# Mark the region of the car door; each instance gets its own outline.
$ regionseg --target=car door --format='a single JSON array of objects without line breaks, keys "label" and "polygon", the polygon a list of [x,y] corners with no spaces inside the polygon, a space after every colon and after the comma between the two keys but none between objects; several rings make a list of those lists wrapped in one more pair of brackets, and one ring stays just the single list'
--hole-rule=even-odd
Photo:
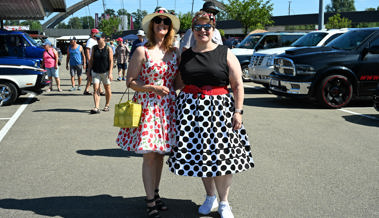
[{"label": "car door", "polygon": [[376,84],[378,83],[379,79],[379,51],[378,53],[379,47],[379,33],[371,40],[365,45],[365,49],[363,49],[361,56],[361,60],[359,63],[358,69],[359,87],[359,95],[365,96],[368,95],[372,95],[376,88]]}]

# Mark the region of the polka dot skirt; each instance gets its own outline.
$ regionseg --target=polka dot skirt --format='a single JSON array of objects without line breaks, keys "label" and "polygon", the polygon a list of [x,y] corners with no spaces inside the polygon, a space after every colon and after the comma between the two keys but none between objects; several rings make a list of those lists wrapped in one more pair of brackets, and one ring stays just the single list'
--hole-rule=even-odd
[{"label": "polka dot skirt", "polygon": [[254,167],[254,162],[251,153],[250,145],[246,131],[244,127],[236,131],[232,127],[232,120],[234,108],[234,102],[231,94],[219,95],[199,95],[195,98],[193,94],[181,92],[176,101],[176,135],[177,145],[173,147],[167,163],[171,172],[180,175],[198,177],[212,177],[238,173]]}]

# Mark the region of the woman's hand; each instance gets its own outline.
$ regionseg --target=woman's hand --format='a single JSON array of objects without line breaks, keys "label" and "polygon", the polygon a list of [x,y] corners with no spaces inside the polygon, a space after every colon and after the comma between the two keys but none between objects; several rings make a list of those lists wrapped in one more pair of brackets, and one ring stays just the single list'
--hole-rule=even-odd
[{"label": "woman's hand", "polygon": [[162,97],[167,96],[165,95],[169,94],[170,90],[165,86],[155,86],[154,88],[154,92],[158,95]]},{"label": "woman's hand", "polygon": [[232,123],[233,121],[233,129],[236,130],[240,129],[242,126],[242,115],[239,113],[234,113]]}]

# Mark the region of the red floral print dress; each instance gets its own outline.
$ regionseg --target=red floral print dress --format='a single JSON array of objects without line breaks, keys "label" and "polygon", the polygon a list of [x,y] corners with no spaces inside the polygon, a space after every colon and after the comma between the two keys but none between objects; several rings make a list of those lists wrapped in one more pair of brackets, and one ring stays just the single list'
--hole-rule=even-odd
[{"label": "red floral print dress", "polygon": [[120,128],[116,141],[116,142],[123,150],[130,151],[134,151],[137,153],[157,152],[162,154],[170,152],[172,147],[176,144],[175,133],[175,103],[176,93],[173,87],[174,79],[178,72],[178,59],[176,53],[172,51],[172,55],[168,62],[155,62],[150,59],[147,48],[145,47],[146,62],[142,65],[142,71],[139,76],[139,80],[143,81],[145,84],[165,86],[170,89],[170,93],[163,97],[151,92],[136,92],[132,100],[142,104],[142,110],[141,121],[138,128]]}]

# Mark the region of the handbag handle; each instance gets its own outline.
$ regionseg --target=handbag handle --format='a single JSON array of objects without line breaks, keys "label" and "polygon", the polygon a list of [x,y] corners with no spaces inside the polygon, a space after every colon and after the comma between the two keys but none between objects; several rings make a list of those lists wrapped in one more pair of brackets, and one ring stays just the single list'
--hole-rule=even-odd
[{"label": "handbag handle", "polygon": [[120,104],[126,92],[128,92],[128,102],[129,100],[129,88],[127,87],[120,99],[119,104]]}]

